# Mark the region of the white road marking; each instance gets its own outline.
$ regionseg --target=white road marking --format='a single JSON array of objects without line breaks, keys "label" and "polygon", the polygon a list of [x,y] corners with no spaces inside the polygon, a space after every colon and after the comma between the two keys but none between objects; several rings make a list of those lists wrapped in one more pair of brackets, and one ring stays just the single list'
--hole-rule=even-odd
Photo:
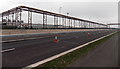
[{"label": "white road marking", "polygon": [[15,41],[17,40],[9,40],[10,42]]},{"label": "white road marking", "polygon": [[20,40],[26,40],[24,39],[18,39],[18,40],[22,41]]},{"label": "white road marking", "polygon": [[35,39],[42,38],[51,37],[53,36],[44,36],[46,37],[42,37],[32,38],[21,39],[13,40],[4,41],[0,41],[1,43],[4,42],[11,42],[18,41],[27,40],[32,39],[30,40]]},{"label": "white road marking", "polygon": [[28,40],[36,39],[41,38],[51,37],[53,36],[46,36],[42,37],[32,38],[21,39],[13,40],[4,41],[0,41],[0,43],[4,42],[2,43],[7,42],[12,42],[17,41]]},{"label": "white road marking", "polygon": [[37,39],[35,38],[26,38],[29,39]]},{"label": "white road marking", "polygon": [[21,69],[29,69],[27,68],[31,69],[45,63],[57,58],[64,55],[73,51],[81,48],[89,44],[102,39],[115,33],[117,32],[115,32],[110,34],[109,34],[94,40],[79,46],[66,51],[59,54],[53,56],[45,59],[33,64],[27,66]]},{"label": "white road marking", "polygon": [[[4,41],[0,41],[0,43],[4,42],[2,43],[7,42],[11,42],[18,41],[27,40],[32,39],[30,40],[34,39],[43,38],[49,37],[53,37],[51,36],[44,36],[46,37],[42,37],[32,38],[21,39],[13,40]],[[89,32],[88,35],[90,34]],[[67,35],[62,35],[65,36]]]},{"label": "white road marking", "polygon": [[1,53],[11,51],[15,50],[15,48],[11,48],[11,49],[2,50],[1,52],[3,52]]}]

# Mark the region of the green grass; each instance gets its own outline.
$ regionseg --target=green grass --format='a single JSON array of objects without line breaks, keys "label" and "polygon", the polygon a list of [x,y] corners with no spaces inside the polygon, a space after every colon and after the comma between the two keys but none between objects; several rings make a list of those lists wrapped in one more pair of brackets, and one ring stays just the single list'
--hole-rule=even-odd
[{"label": "green grass", "polygon": [[79,58],[83,57],[85,55],[90,51],[91,51],[96,48],[96,46],[106,41],[114,35],[115,34],[113,34],[109,36],[97,41],[90,44],[82,48],[76,50],[65,55],[53,60],[39,66],[32,69],[44,69],[42,68],[47,69],[51,69],[53,68],[58,69],[56,68],[61,69],[64,67],[65,67],[73,62]]}]

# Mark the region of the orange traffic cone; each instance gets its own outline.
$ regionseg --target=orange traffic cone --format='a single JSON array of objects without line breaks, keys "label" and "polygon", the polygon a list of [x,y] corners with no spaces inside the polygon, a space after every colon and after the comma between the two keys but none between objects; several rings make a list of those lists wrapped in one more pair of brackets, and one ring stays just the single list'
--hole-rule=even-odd
[{"label": "orange traffic cone", "polygon": [[56,35],[54,41],[56,43],[60,41],[58,39]]},{"label": "orange traffic cone", "polygon": [[90,33],[88,33],[88,36],[90,36]]}]

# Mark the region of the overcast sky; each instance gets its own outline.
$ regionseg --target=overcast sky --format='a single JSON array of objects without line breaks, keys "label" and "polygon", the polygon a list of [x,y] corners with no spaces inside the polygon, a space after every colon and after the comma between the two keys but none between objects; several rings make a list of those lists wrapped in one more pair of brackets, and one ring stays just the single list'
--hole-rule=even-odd
[{"label": "overcast sky", "polygon": [[73,0],[57,0],[57,3],[55,0],[51,0],[51,2],[47,2],[49,1],[47,0],[42,1],[44,0],[37,1],[39,0],[34,1],[32,0],[27,1],[29,0],[0,0],[0,13],[7,10],[18,6],[23,5],[36,8],[45,10],[54,12],[59,13],[59,7],[62,7],[61,12],[61,13],[66,15],[67,12],[69,12],[69,15],[72,16],[88,20],[90,20],[106,24],[107,23],[113,23],[118,22],[118,1],[116,0],[112,1],[114,0],[108,0],[110,1],[106,0],[100,1],[101,2],[94,0],[96,1],[90,0],[92,1],[83,0],[85,1],[81,0],[83,1]]}]

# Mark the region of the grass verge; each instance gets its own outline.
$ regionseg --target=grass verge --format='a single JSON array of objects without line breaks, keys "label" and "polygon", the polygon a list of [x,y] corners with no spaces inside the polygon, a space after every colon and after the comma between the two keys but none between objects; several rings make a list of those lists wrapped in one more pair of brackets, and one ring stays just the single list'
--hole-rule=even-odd
[{"label": "grass verge", "polygon": [[[92,49],[96,48],[96,46],[108,40],[109,38],[111,38],[113,35],[117,33],[115,33],[100,40],[97,41],[90,44],[82,48],[76,50],[67,54],[56,59],[53,60],[32,69],[43,69],[44,68],[44,69],[52,69],[52,68],[55,68],[56,69],[59,68],[59,69],[63,69],[66,66],[72,63],[72,62],[74,62],[76,59],[83,57],[84,55],[86,55],[89,51],[91,51]],[[118,33],[118,32],[117,32]]]}]

